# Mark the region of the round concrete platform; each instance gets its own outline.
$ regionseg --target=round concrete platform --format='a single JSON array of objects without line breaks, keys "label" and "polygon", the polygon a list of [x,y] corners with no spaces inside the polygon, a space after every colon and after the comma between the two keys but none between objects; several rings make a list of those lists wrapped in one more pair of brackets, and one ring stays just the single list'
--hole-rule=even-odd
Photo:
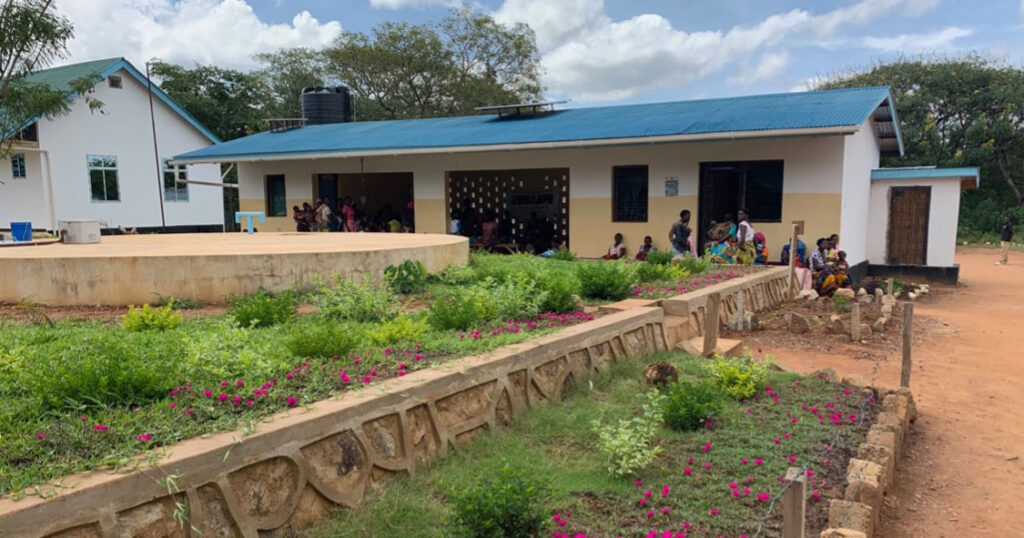
[{"label": "round concrete platform", "polygon": [[206,303],[221,303],[227,295],[249,293],[260,288],[278,290],[309,286],[315,274],[326,277],[336,273],[357,280],[367,276],[379,280],[385,268],[408,259],[419,260],[431,273],[468,260],[468,241],[463,237],[432,234],[342,233],[187,234],[104,236],[99,244],[55,245],[0,248],[0,301],[13,302],[29,299],[39,304],[58,305],[122,305],[152,302],[161,297],[189,298]]}]

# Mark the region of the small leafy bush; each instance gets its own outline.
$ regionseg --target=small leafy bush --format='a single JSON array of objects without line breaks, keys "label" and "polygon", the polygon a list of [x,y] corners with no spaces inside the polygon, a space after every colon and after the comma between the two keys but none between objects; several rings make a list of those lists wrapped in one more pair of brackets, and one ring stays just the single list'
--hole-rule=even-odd
[{"label": "small leafy bush", "polygon": [[569,261],[575,261],[577,256],[575,252],[570,251],[566,249],[559,249],[554,252],[550,258],[554,260]]},{"label": "small leafy bush", "polygon": [[449,266],[443,272],[433,274],[430,279],[442,284],[453,285],[462,285],[474,282],[478,279],[478,274],[472,267],[466,266]]},{"label": "small leafy bush", "polygon": [[476,287],[467,287],[445,292],[432,303],[429,309],[429,323],[438,330],[445,330],[466,329],[486,317],[486,294]]},{"label": "small leafy bush", "polygon": [[259,327],[268,327],[289,321],[295,314],[296,307],[294,295],[290,291],[275,295],[262,289],[252,294],[241,296],[230,300],[231,308],[228,313],[240,326],[248,328]]},{"label": "small leafy bush", "polygon": [[609,472],[616,476],[621,477],[632,475],[647,466],[663,449],[658,446],[652,446],[651,442],[656,432],[661,416],[662,396],[656,389],[646,394],[642,407],[641,417],[621,420],[615,425],[603,425],[598,421],[592,422],[592,427],[599,437],[598,448],[607,458]]},{"label": "small leafy bush", "polygon": [[578,277],[573,273],[562,271],[541,271],[535,275],[536,287],[547,295],[540,307],[542,311],[564,313],[576,311],[580,306],[581,284]]},{"label": "small leafy bush", "polygon": [[535,317],[539,313],[547,298],[547,292],[539,290],[534,280],[524,279],[497,284],[492,278],[487,278],[478,285],[456,288],[442,293],[429,309],[429,319],[432,326],[440,330],[467,329],[475,324],[501,320],[523,319]]},{"label": "small leafy bush", "polygon": [[587,297],[598,299],[620,300],[629,296],[635,276],[633,266],[618,262],[605,262],[601,263],[580,263],[575,275],[580,279],[582,293]]},{"label": "small leafy bush", "polygon": [[391,345],[406,342],[414,342],[424,335],[429,328],[426,318],[415,318],[411,316],[400,316],[392,320],[367,329],[366,334],[370,341],[377,345]]},{"label": "small leafy bush", "polygon": [[652,264],[663,265],[667,265],[672,262],[674,255],[669,251],[653,251],[648,253],[644,259],[645,262]]},{"label": "small leafy bush", "polygon": [[185,371],[185,379],[199,386],[205,382],[213,383],[226,379],[258,379],[262,382],[279,374],[282,369],[291,367],[291,356],[285,344],[291,324],[255,329],[242,327],[229,318],[214,321],[201,330],[190,331],[186,340],[180,362]]},{"label": "small leafy bush", "polygon": [[319,320],[314,323],[299,323],[288,326],[289,332],[285,343],[286,347],[294,356],[304,358],[320,358],[329,357],[334,355],[345,356],[353,349],[361,336],[360,331],[353,326],[336,322]]},{"label": "small leafy bush", "polygon": [[840,295],[834,295],[832,298],[833,305],[836,311],[840,313],[847,313],[851,311],[848,297]]},{"label": "small leafy bush", "polygon": [[448,495],[451,505],[444,536],[448,538],[532,538],[544,535],[549,523],[549,515],[542,503],[548,491],[544,484],[525,475],[523,471],[512,468],[506,461],[493,476],[485,478],[479,484],[461,491],[449,490]]},{"label": "small leafy bush", "polygon": [[394,292],[402,294],[409,294],[420,290],[426,285],[427,273],[421,262],[417,260],[407,260],[396,266],[389,266],[384,273],[384,281]]},{"label": "small leafy bush", "polygon": [[661,415],[665,424],[674,429],[684,431],[695,430],[705,425],[707,421],[721,411],[723,404],[721,391],[716,384],[708,380],[704,380],[698,383],[680,382],[671,384],[667,389],[661,408]]},{"label": "small leafy bush", "polygon": [[752,397],[766,386],[770,363],[749,358],[726,359],[719,357],[712,362],[708,368],[719,388],[732,398],[737,399],[746,399]]},{"label": "small leafy bush", "polygon": [[175,309],[182,310],[188,310],[197,309],[203,306],[201,302],[193,299],[168,296],[164,296],[157,294],[157,300],[151,305],[158,307],[160,307],[172,304]]},{"label": "small leafy bush", "polygon": [[366,279],[361,283],[356,283],[339,275],[333,275],[335,286],[331,287],[318,281],[318,291],[312,297],[312,301],[319,309],[321,315],[332,319],[368,322],[385,321],[395,318],[401,309],[397,298],[387,287],[375,286]]},{"label": "small leafy bush", "polygon": [[129,311],[122,318],[122,326],[128,331],[147,331],[173,329],[179,326],[183,320],[182,314],[174,309],[173,301],[163,306],[155,308],[146,303],[140,309],[136,309],[134,305],[129,306]]},{"label": "small leafy bush", "polygon": [[709,258],[705,257],[683,256],[676,264],[682,269],[686,270],[690,274],[699,274],[707,271],[711,266],[711,262]]}]

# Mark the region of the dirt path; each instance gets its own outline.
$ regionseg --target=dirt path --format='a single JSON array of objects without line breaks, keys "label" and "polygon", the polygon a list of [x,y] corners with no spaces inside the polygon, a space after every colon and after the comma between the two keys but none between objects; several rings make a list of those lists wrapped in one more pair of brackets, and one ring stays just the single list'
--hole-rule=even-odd
[{"label": "dirt path", "polygon": [[[937,291],[915,307],[915,313],[930,329],[916,337],[911,385],[920,415],[911,433],[909,447],[898,467],[896,488],[882,513],[880,538],[945,538],[983,536],[1021,536],[1024,512],[1024,415],[1017,400],[1024,391],[1024,255],[1018,254],[1009,266],[995,266],[996,250],[966,249],[958,251],[962,287]],[[870,379],[876,361],[830,353],[776,349],[761,350],[775,355],[786,367],[808,372],[829,365],[841,375],[855,374]],[[891,352],[879,364],[878,383],[895,387],[899,380],[899,355]]]}]

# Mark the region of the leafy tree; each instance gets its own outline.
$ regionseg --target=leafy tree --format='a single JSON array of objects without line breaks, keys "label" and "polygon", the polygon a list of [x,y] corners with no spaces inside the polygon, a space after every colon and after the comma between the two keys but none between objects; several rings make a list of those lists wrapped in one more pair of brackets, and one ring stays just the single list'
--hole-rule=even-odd
[{"label": "leafy tree", "polygon": [[267,118],[268,102],[268,91],[263,77],[256,73],[249,73],[212,66],[198,65],[191,69],[178,65],[157,61],[150,65],[153,77],[159,80],[160,86],[167,94],[221,139],[228,140],[261,131],[263,122]]},{"label": "leafy tree", "polygon": [[972,55],[958,58],[927,59],[900,59],[891,63],[877,65],[868,70],[837,76],[821,85],[822,88],[887,85],[892,87],[905,145],[905,156],[885,159],[884,166],[930,165],[947,166],[979,166],[981,171],[981,189],[964,193],[960,215],[961,234],[966,235],[997,230],[1003,214],[1008,212],[1024,218],[1024,80],[1024,70]]},{"label": "leafy tree", "polygon": [[365,119],[378,113],[384,118],[415,118],[471,113],[474,107],[492,104],[528,101],[540,96],[539,59],[533,31],[523,23],[508,27],[498,24],[490,17],[465,8],[453,10],[450,16],[435,24],[381,23],[368,34],[347,31],[326,52],[336,76],[359,96],[373,101],[356,105],[375,105],[380,108],[361,115]]},{"label": "leafy tree", "polygon": [[337,82],[335,77],[331,76],[326,55],[321,51],[305,48],[281,49],[277,52],[259,54],[255,57],[262,67],[260,74],[266,81],[267,88],[270,94],[267,107],[268,117],[279,118],[301,118],[300,95],[303,88],[311,86],[323,86],[332,85]]},{"label": "leafy tree", "polygon": [[[54,14],[51,0],[5,0],[0,11],[0,134],[4,141],[0,148],[0,158],[7,155],[18,132],[33,118],[63,114],[69,110],[66,90],[54,88],[40,82],[29,81],[26,77],[66,55],[66,45],[73,35],[73,27],[66,18]],[[71,90],[85,94],[93,84],[87,79],[73,82]]]}]

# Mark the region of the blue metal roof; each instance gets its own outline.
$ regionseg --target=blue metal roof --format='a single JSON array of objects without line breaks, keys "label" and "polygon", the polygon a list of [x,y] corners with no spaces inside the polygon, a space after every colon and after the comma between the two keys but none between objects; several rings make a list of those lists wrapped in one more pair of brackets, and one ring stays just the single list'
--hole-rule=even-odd
[{"label": "blue metal roof", "polygon": [[[587,143],[608,140],[636,139],[638,143],[658,137],[763,132],[766,137],[780,131],[798,135],[800,130],[858,128],[882,106],[894,111],[889,87],[871,87],[659,103],[567,109],[540,116],[503,119],[490,115],[313,125],[282,132],[263,132],[175,156],[176,162],[221,161],[300,157],[307,155],[357,156],[363,154],[421,152],[436,149],[438,153],[455,148],[487,150],[489,146],[509,146],[531,144]],[[875,121],[892,122],[891,115]],[[894,127],[896,138],[898,144],[898,127]]]},{"label": "blue metal roof", "polygon": [[[66,91],[68,101],[72,100],[79,95],[71,89],[71,82],[82,77],[93,76],[96,84],[122,69],[144,86],[148,86],[146,76],[125,59],[118,57],[61,66],[43,70],[27,75],[26,81],[45,84],[55,89]],[[152,86],[153,94],[195,128],[205,137],[215,144],[221,140],[172,99],[154,83]],[[37,117],[29,120],[15,132],[41,119]]]},{"label": "blue metal roof", "polygon": [[942,168],[932,167],[900,167],[898,168],[885,168],[872,170],[871,175],[871,180],[923,179],[938,179],[942,178],[959,179],[973,179],[976,183],[980,178],[979,168],[975,167]]}]

